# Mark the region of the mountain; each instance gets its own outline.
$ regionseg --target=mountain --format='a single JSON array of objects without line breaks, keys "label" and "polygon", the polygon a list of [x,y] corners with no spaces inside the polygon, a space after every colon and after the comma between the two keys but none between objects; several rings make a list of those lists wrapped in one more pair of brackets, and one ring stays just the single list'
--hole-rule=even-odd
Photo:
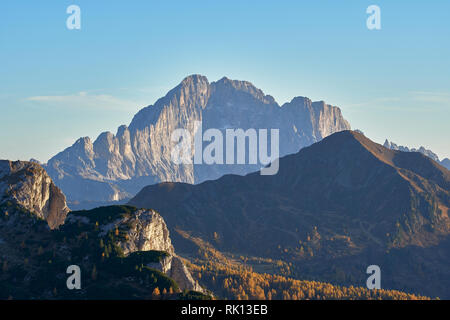
[{"label": "mountain", "polygon": [[[2,268],[0,275],[0,299],[161,299],[208,298],[202,294],[203,290],[192,277],[181,258],[175,254],[168,231],[163,219],[157,212],[150,210],[140,210],[127,206],[112,206],[97,208],[89,211],[69,212],[66,223],[57,230],[50,230],[44,227],[42,220],[32,220],[29,215],[22,215],[15,218],[12,226],[12,217],[3,215],[0,219],[0,230],[3,239],[0,243],[0,261]],[[73,264],[81,269],[81,288],[77,290],[68,290],[66,283],[67,278],[66,269]],[[156,298],[154,292],[157,287],[160,294]]]},{"label": "mountain", "polygon": [[436,154],[432,151],[421,146],[419,149],[404,147],[406,146],[399,146],[395,143],[391,142],[386,139],[383,146],[390,149],[395,150],[397,150],[405,152],[419,152],[429,157],[449,170],[450,170],[450,159],[446,158],[441,161],[439,159],[438,155]]},{"label": "mountain", "polygon": [[[161,294],[156,299],[199,299],[208,298],[187,269],[183,259],[176,255],[172,245],[169,231],[162,217],[155,210],[141,210],[128,206],[114,206],[97,208],[89,211],[69,212],[65,202],[65,196],[54,184],[43,168],[38,163],[15,161],[0,161],[0,191],[2,196],[0,203],[0,299],[12,298],[17,299],[148,299],[155,298],[153,293],[156,287]],[[82,289],[73,291],[67,289],[66,282],[66,268],[71,265],[77,265],[86,276],[82,276]]]},{"label": "mountain", "polygon": [[429,158],[419,153],[410,153],[391,150],[373,142],[360,133],[343,130],[293,154],[280,158],[278,175],[264,176],[254,172],[245,176],[227,175],[215,181],[207,181],[197,185],[181,183],[164,183],[146,187],[128,203],[138,207],[151,207],[161,212],[172,233],[175,244],[183,254],[192,255],[198,249],[187,243],[197,237],[223,253],[279,259],[292,264],[293,276],[347,285],[363,285],[366,279],[365,268],[372,264],[380,265],[383,273],[383,288],[392,288],[435,296],[449,297],[450,274],[448,267],[450,260],[450,221],[448,215],[450,204],[450,172]]},{"label": "mountain", "polygon": [[260,169],[261,164],[226,165],[176,164],[171,160],[171,152],[174,144],[171,140],[171,135],[177,128],[186,128],[193,138],[199,128],[195,126],[195,121],[202,121],[203,132],[212,127],[224,133],[227,128],[242,129],[279,129],[280,143],[280,155],[295,153],[301,148],[312,144],[335,132],[350,129],[350,125],[343,117],[339,108],[328,105],[324,101],[315,102],[303,97],[297,97],[280,107],[271,96],[267,95],[248,82],[231,80],[226,78],[210,83],[206,77],[199,75],[193,75],[186,78],[182,82],[154,104],[144,108],[135,115],[129,126],[122,126],[118,128],[116,135],[105,131],[93,142],[87,137],[79,139],[71,146],[50,159],[45,167],[48,173],[67,196],[72,207],[86,206],[86,202],[99,202],[118,201],[132,197],[145,186],[161,182],[183,182],[193,184],[217,178],[229,173],[244,174]]},{"label": "mountain", "polygon": [[445,159],[441,161],[441,165],[448,169],[449,171],[450,169],[450,159],[446,158]]},{"label": "mountain", "polygon": [[45,220],[51,229],[59,227],[64,221],[69,210],[66,204],[66,200],[65,196],[57,186],[53,182],[44,169],[37,162],[30,162],[18,161],[14,162],[5,160],[0,160],[0,208],[11,211],[18,210],[25,210],[30,212],[38,218]]},{"label": "mountain", "polygon": [[[114,260],[114,254],[124,261],[128,259],[133,261],[138,260],[142,264],[152,269],[156,269],[174,280],[178,288],[182,290],[193,290],[199,292],[204,291],[193,279],[180,257],[176,255],[171,240],[169,231],[161,215],[153,210],[139,210],[133,207],[121,206],[107,206],[85,211],[71,212],[68,216],[67,221],[61,229],[59,237],[71,235],[75,232],[79,234],[88,232],[86,236],[86,242],[90,241],[92,248],[81,253],[86,256],[91,255],[91,259],[95,260],[113,253],[107,250],[109,241],[114,252],[111,258]],[[156,254],[160,257],[155,261],[145,259]],[[98,238],[102,239],[103,246],[98,242]],[[111,263],[106,261],[105,269]],[[105,261],[99,261],[100,266]],[[88,239],[93,237],[94,241]]]},{"label": "mountain", "polygon": [[[429,299],[424,297],[394,291],[339,287],[324,283],[297,280],[253,272],[247,267],[231,264],[221,257],[220,263],[198,266],[186,261],[175,253],[168,228],[160,214],[150,209],[140,209],[130,206],[110,206],[80,211],[69,212],[65,221],[52,231],[43,217],[34,211],[30,211],[10,197],[6,205],[0,207],[0,299],[37,299],[41,300],[96,299],[180,299],[187,300],[210,299],[198,282],[212,287],[219,297],[231,299],[264,299],[268,298],[281,299]],[[2,183],[14,181],[14,186],[30,185],[30,181],[48,180],[42,168],[38,164],[2,161]],[[80,290],[69,290],[66,285],[70,272],[66,273],[67,268],[74,265],[80,267],[81,277]],[[47,188],[43,184],[35,188],[20,189],[22,195],[32,199]],[[215,262],[214,251],[209,262]],[[189,269],[195,272],[195,278]],[[221,283],[230,283],[226,287]],[[195,258],[195,263],[202,262]]]}]

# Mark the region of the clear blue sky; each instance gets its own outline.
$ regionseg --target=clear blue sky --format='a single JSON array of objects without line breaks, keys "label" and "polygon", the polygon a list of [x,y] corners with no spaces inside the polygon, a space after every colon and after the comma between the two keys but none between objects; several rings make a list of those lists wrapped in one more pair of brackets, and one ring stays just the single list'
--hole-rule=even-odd
[{"label": "clear blue sky", "polygon": [[[449,127],[450,113],[450,1],[381,1],[377,0],[281,1],[210,0],[200,1],[122,1],[80,0],[38,1],[8,0],[0,3],[0,158],[27,160],[32,157],[44,161],[83,136],[94,138],[102,131],[116,132],[118,125],[129,124],[133,115],[142,107],[153,103],[189,74],[200,73],[214,81],[224,76],[251,82],[282,104],[296,96],[305,96],[339,106],[353,127],[360,129],[370,138],[381,143],[387,138],[399,144],[415,147],[422,145],[435,151],[441,158],[450,157]],[[366,8],[372,4],[380,5],[382,30],[370,32],[366,27]],[[66,9],[71,3],[81,7],[81,30],[67,30],[66,25]]]}]

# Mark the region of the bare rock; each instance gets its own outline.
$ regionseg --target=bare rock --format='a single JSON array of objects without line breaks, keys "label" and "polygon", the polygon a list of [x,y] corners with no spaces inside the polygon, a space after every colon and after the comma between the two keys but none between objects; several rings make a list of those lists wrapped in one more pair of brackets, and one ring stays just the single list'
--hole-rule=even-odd
[{"label": "bare rock", "polygon": [[4,205],[8,206],[12,205],[20,207],[31,212],[40,218],[46,220],[50,228],[54,229],[63,224],[69,210],[66,204],[66,198],[59,188],[54,184],[52,180],[43,168],[38,163],[32,162],[0,160],[0,205]]}]

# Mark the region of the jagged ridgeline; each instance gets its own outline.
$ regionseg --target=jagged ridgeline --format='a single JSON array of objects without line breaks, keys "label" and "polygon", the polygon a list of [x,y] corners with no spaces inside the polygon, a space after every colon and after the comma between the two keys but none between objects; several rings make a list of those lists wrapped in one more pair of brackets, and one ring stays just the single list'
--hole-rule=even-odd
[{"label": "jagged ridgeline", "polygon": [[120,126],[115,134],[108,132],[103,133],[93,142],[87,137],[79,139],[71,146],[53,157],[45,166],[49,174],[66,195],[71,208],[91,208],[96,203],[120,200],[130,198],[147,185],[168,181],[194,184],[218,178],[226,174],[245,174],[259,170],[260,165],[177,165],[171,159],[171,135],[176,129],[185,128],[194,138],[196,121],[201,121],[205,132],[209,127],[224,131],[228,128],[235,129],[279,129],[280,155],[293,154],[301,148],[312,144],[335,132],[350,129],[350,125],[343,117],[339,108],[327,104],[322,101],[315,102],[303,97],[297,97],[281,106],[270,96],[265,94],[249,82],[232,80],[225,78],[210,83],[205,76],[195,75],[186,78],[176,87],[168,92],[166,96],[139,111],[128,126]]},{"label": "jagged ridgeline", "polygon": [[414,148],[409,148],[405,146],[400,146],[394,143],[389,141],[386,139],[383,145],[385,147],[394,150],[396,150],[404,152],[418,152],[423,154],[429,157],[446,168],[446,169],[450,170],[450,159],[446,158],[442,160],[440,160],[437,154],[436,154],[432,151],[427,149],[422,146],[418,149]]}]

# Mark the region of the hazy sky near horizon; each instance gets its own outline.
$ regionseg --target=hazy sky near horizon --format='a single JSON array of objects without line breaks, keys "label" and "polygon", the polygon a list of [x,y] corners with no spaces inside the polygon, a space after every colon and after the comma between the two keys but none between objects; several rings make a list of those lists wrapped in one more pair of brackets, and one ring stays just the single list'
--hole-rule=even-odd
[{"label": "hazy sky near horizon", "polygon": [[[229,0],[175,1],[115,1],[91,0],[29,1],[2,1],[0,8],[0,158],[14,160],[35,158],[44,162],[83,136],[90,136],[93,140],[103,131],[115,132],[120,124],[129,124],[134,114],[143,107],[152,104],[189,74],[203,74],[213,82],[223,77],[249,81],[282,104],[297,96],[304,96],[338,106],[354,128],[362,130],[372,140],[381,143],[387,138],[398,144],[414,147],[424,146],[436,152],[440,158],[450,157],[450,0],[410,1],[349,0],[343,1],[262,1]],[[81,30],[70,30],[66,28],[67,6],[75,4],[81,8]],[[373,3],[381,8],[381,30],[367,30],[367,7]]]}]

